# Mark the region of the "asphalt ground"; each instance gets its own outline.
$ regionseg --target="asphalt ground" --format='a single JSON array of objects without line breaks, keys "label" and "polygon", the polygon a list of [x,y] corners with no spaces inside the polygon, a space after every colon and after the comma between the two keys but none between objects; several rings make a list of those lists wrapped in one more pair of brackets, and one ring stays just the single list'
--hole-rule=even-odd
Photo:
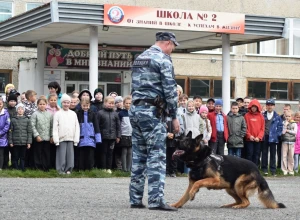
[{"label": "asphalt ground", "polygon": [[[300,219],[300,177],[271,177],[266,179],[277,201],[285,204],[288,207],[284,209],[268,209],[264,208],[255,194],[250,200],[252,202],[248,208],[239,210],[224,208],[218,208],[222,205],[233,202],[233,199],[223,190],[214,190],[200,189],[194,201],[188,203],[176,212],[167,212],[144,209],[129,209],[128,194],[129,178],[89,178],[85,179],[75,178],[27,179],[29,178],[0,178],[0,219],[77,219],[131,219],[135,220],[144,219],[232,219],[249,219],[253,220],[260,219]],[[181,177],[173,178],[169,177],[166,179],[165,192],[165,197],[168,202],[172,203],[177,201],[185,191],[188,181],[186,177]],[[147,195],[144,196],[144,204],[147,204]]]}]

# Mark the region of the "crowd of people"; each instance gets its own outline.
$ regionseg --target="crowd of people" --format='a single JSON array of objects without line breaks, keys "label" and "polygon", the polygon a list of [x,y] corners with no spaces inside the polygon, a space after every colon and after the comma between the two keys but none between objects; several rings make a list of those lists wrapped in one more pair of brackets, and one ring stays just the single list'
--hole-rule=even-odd
[{"label": "crowd of people", "polygon": [[[74,91],[71,96],[61,93],[61,86],[56,82],[52,82],[48,84],[49,93],[47,96],[43,95],[37,98],[37,94],[34,90],[29,90],[21,94],[16,90],[13,84],[6,85],[5,90],[5,96],[0,98],[0,170],[9,168],[18,169],[23,171],[27,168],[42,170],[46,172],[50,169],[56,169],[59,174],[69,174],[74,170],[90,170],[93,168],[101,169],[108,173],[112,173],[113,168],[119,169],[126,172],[130,171],[131,165],[131,136],[132,130],[129,119],[128,113],[131,103],[131,96],[121,97],[115,92],[110,93],[105,99],[102,88],[97,88],[94,92],[93,97],[89,90],[84,90],[80,92]],[[11,164],[8,162],[11,157]]]},{"label": "crowd of people", "polygon": [[[90,170],[94,168],[98,168],[110,173],[112,169],[119,169],[129,173],[131,168],[132,158],[132,129],[128,114],[131,104],[131,96],[122,97],[113,91],[105,99],[102,88],[97,88],[92,96],[91,92],[87,90],[73,92],[71,96],[61,93],[60,85],[55,81],[48,84],[49,94],[38,98],[35,91],[29,90],[21,94],[10,84],[6,85],[5,92],[6,96],[0,98],[0,170],[11,168],[23,170],[27,168],[44,170],[55,169],[61,174],[69,174],[74,170]],[[175,178],[177,172],[186,172],[184,164],[171,158],[175,150],[174,139],[178,136],[192,131],[193,138],[203,134],[203,144],[210,146],[215,154],[224,155],[225,144],[227,144],[228,154],[250,160],[258,166],[266,175],[270,172],[275,177],[277,168],[281,169],[284,175],[294,175],[294,172],[298,172],[300,147],[300,112],[292,113],[290,104],[285,104],[282,116],[275,111],[275,99],[266,100],[265,111],[256,98],[252,100],[248,97],[235,99],[237,100],[231,103],[231,111],[225,114],[222,110],[223,103],[221,99],[209,98],[204,105],[201,97],[196,95],[190,101],[188,96],[182,93],[182,89],[178,84],[177,91],[179,98],[178,102],[177,117],[180,123],[180,130],[178,134],[173,133],[172,120],[167,117],[166,162],[166,175]],[[11,157],[11,166],[9,166],[9,153]]]},{"label": "crowd of people", "polygon": [[[222,112],[223,103],[221,99],[208,98],[206,105],[202,104],[202,98],[199,96],[194,96],[193,100],[188,100],[188,96],[182,93],[182,88],[178,86],[179,101],[178,116],[183,119],[183,124],[184,135],[191,131],[194,137],[203,134],[203,143],[210,146],[215,154],[224,155],[225,142],[227,144],[228,154],[250,160],[258,166],[266,176],[270,172],[272,176],[276,176],[277,168],[281,169],[284,175],[293,175],[296,171],[298,174],[300,146],[300,112],[293,113],[290,104],[284,104],[283,114],[278,114],[275,110],[275,99],[268,99],[262,107],[258,100],[247,97],[243,98],[237,98],[231,105],[231,109],[229,113]],[[174,169],[169,167],[169,175],[174,176]]]}]

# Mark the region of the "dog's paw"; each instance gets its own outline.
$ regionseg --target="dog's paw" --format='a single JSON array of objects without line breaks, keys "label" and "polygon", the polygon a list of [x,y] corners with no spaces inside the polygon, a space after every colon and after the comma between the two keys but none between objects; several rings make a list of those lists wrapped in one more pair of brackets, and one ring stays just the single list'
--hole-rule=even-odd
[{"label": "dog's paw", "polygon": [[173,203],[175,204],[170,204],[171,207],[180,208],[183,206],[177,203]]}]

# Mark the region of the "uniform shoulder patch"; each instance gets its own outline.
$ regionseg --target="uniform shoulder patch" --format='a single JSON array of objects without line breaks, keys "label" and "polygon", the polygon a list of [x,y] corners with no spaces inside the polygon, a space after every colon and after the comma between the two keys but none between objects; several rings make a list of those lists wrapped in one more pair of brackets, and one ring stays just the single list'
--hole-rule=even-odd
[{"label": "uniform shoulder patch", "polygon": [[149,67],[151,60],[149,59],[136,59],[133,63],[132,67]]}]

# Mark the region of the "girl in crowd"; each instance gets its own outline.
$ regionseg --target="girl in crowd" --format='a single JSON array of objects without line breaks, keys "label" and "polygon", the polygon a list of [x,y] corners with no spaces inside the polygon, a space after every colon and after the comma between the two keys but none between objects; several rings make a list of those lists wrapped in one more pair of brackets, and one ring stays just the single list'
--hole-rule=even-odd
[{"label": "girl in crowd", "polygon": [[299,166],[299,162],[300,146],[300,112],[296,112],[294,116],[294,119],[297,124],[297,132],[295,144],[294,159],[294,172],[298,173]]},{"label": "girl in crowd", "polygon": [[205,145],[208,145],[208,143],[211,137],[212,131],[212,130],[211,126],[210,121],[207,117],[208,113],[208,108],[204,105],[203,104],[200,108],[199,112],[200,116],[200,133],[203,134],[203,140]]},{"label": "girl in crowd", "polygon": [[32,115],[30,119],[31,119],[32,128],[33,132],[33,136],[36,140],[33,152],[34,158],[35,168],[40,170],[49,171],[50,165],[50,140],[52,137],[52,127],[53,117],[51,113],[47,111],[46,112],[47,100],[45,96],[41,96],[38,100],[37,102],[38,108]]},{"label": "girl in crowd", "polygon": [[61,106],[61,96],[62,98],[61,88],[59,84],[55,81],[53,82],[51,82],[48,84],[49,94],[56,94],[57,96],[57,103],[60,108]]},{"label": "girl in crowd", "polygon": [[10,126],[10,119],[9,114],[5,108],[4,110],[4,103],[2,99],[0,99],[0,170],[2,170],[4,161],[4,150],[8,145],[8,139],[7,134],[9,130]]}]

